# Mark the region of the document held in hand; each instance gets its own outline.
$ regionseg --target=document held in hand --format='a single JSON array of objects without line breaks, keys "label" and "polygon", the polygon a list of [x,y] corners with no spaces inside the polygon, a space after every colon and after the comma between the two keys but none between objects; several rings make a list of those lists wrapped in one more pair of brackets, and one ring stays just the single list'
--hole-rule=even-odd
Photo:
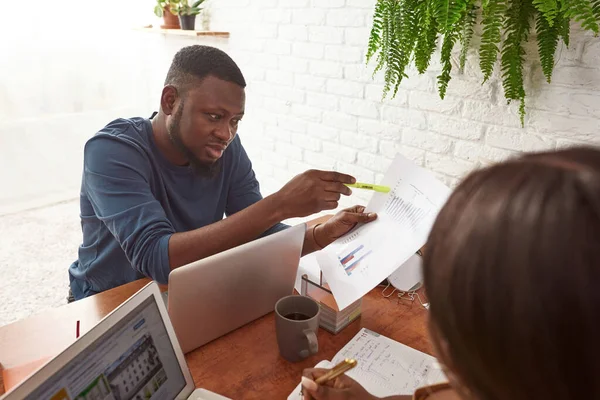
[{"label": "document held in hand", "polygon": [[366,212],[375,212],[379,215],[376,221],[366,224],[361,224],[316,254],[317,261],[331,289],[340,310],[346,307],[363,296],[393,273],[424,245],[437,215],[449,196],[451,189],[441,182],[429,171],[415,164],[398,153],[380,184],[392,188],[388,193],[374,192],[366,208]]}]

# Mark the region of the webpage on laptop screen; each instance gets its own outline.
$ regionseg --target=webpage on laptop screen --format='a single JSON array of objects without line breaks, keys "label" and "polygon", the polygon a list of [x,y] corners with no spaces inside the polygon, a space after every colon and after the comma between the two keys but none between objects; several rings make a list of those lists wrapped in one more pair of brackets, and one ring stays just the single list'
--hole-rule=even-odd
[{"label": "webpage on laptop screen", "polygon": [[26,399],[69,400],[127,400],[172,399],[185,387],[185,380],[153,296],[151,297],[124,318],[35,391]]}]

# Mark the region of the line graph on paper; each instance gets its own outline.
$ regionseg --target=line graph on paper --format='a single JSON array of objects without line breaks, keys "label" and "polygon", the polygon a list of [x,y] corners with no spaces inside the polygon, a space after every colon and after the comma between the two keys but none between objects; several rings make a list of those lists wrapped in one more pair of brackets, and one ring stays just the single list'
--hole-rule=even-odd
[{"label": "line graph on paper", "polygon": [[401,179],[393,189],[384,206],[383,212],[392,218],[395,222],[409,230],[414,231],[419,224],[432,213],[436,210],[435,204],[422,192],[412,184],[405,184]]}]

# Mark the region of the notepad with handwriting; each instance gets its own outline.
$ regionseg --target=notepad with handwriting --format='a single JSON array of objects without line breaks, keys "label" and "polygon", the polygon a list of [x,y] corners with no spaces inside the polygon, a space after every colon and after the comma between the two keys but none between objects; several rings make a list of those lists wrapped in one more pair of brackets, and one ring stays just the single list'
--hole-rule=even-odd
[{"label": "notepad with handwriting", "polygon": [[[355,358],[358,362],[357,366],[346,374],[358,382],[373,395],[378,397],[405,394],[411,395],[417,388],[447,381],[447,380],[435,358],[431,356],[364,328],[348,343],[340,350],[331,361],[321,361],[315,368],[330,368],[346,358]],[[299,384],[287,400],[297,400],[301,398],[300,392],[301,388]]]}]

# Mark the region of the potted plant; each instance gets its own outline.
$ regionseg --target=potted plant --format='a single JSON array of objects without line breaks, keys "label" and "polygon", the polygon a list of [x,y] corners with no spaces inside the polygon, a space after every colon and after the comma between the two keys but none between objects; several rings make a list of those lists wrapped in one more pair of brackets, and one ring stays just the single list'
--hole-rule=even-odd
[{"label": "potted plant", "polygon": [[181,27],[184,30],[195,30],[195,26],[196,16],[203,10],[199,6],[206,0],[197,0],[190,5],[188,0],[183,0],[178,3],[175,9],[176,14],[178,14]]},{"label": "potted plant", "polygon": [[180,29],[180,22],[176,12],[175,11],[178,7],[182,0],[156,0],[156,4],[154,10],[155,15],[164,20],[164,25],[161,25],[161,28],[166,29]]}]

